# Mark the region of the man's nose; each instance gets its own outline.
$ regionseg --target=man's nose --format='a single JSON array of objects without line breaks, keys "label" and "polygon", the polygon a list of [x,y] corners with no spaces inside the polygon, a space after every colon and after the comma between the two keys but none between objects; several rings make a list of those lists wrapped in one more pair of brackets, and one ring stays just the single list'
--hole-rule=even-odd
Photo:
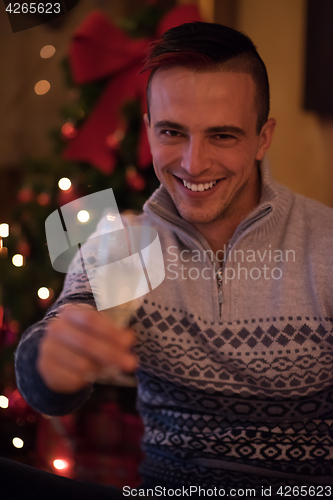
[{"label": "man's nose", "polygon": [[198,138],[189,140],[184,148],[182,157],[181,166],[193,177],[198,176],[211,165],[211,161],[207,147],[204,141]]}]

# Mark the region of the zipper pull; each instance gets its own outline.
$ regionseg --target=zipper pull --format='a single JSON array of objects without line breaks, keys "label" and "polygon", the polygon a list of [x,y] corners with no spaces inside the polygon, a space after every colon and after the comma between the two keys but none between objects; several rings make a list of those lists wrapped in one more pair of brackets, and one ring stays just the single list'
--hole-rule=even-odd
[{"label": "zipper pull", "polygon": [[221,319],[221,311],[223,302],[223,298],[222,289],[220,289],[219,292],[218,296],[219,302],[219,315]]},{"label": "zipper pull", "polygon": [[219,310],[219,315],[221,319],[221,313],[223,301],[223,293],[222,289],[223,277],[222,269],[219,269],[218,274],[219,275],[217,280],[218,288],[218,292]]}]

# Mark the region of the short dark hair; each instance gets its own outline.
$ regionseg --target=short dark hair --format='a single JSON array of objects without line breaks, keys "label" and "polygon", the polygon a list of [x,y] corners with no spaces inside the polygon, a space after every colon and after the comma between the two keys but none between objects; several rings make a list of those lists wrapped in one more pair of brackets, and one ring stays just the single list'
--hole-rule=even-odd
[{"label": "short dark hair", "polygon": [[257,130],[258,134],[268,119],[270,104],[269,82],[266,68],[251,39],[246,35],[229,27],[215,23],[199,22],[191,22],[167,30],[160,39],[151,43],[144,66],[143,71],[151,69],[147,87],[147,95],[148,117],[150,123],[150,116],[149,109],[151,97],[151,82],[156,71],[161,67],[182,66],[189,67],[198,71],[223,70],[247,73],[251,75],[256,85],[255,105],[257,112]]}]

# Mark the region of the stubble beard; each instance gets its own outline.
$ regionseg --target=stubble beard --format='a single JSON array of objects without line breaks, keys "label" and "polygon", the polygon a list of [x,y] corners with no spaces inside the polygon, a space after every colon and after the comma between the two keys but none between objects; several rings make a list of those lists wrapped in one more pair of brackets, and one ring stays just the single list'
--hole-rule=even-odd
[{"label": "stubble beard", "polygon": [[211,224],[217,221],[220,222],[235,217],[241,207],[240,201],[242,197],[242,194],[247,188],[249,180],[240,187],[233,195],[230,200],[230,194],[227,189],[224,193],[221,193],[221,195],[215,203],[211,201],[209,206],[205,212],[205,206],[206,200],[193,200],[193,208],[185,206],[185,202],[173,193],[172,198],[181,217],[194,226]]},{"label": "stubble beard", "polygon": [[181,217],[189,223],[193,225],[197,225],[208,224],[212,223],[218,219],[222,220],[228,216],[229,209],[229,205],[227,204],[226,195],[223,195],[219,200],[218,206],[209,206],[205,211],[205,200],[202,202],[198,201],[193,203],[193,207],[185,207],[183,201],[179,200],[178,196],[172,196],[175,205]]}]

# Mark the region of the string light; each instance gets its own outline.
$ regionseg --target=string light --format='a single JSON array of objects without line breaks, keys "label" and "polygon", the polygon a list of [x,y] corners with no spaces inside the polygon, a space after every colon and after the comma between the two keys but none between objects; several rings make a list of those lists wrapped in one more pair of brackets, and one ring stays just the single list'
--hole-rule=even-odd
[{"label": "string light", "polygon": [[59,180],[58,185],[61,190],[65,191],[71,188],[71,182],[69,178],[64,177]]},{"label": "string light", "polygon": [[47,93],[50,89],[51,85],[50,84],[47,80],[39,80],[41,81],[37,82],[34,88],[35,93],[38,95],[43,95]]},{"label": "string light", "polygon": [[73,123],[69,121],[62,126],[61,131],[62,134],[65,139],[72,139],[77,135],[77,131]]},{"label": "string light", "polygon": [[12,262],[14,266],[19,267],[23,266],[24,264],[24,259],[23,255],[19,254],[15,254],[12,258]]},{"label": "string light", "polygon": [[40,56],[44,59],[46,59],[50,58],[55,54],[56,50],[54,46],[50,45],[47,45],[43,47],[40,52]]},{"label": "string light", "polygon": [[8,249],[7,248],[3,246],[3,243],[2,238],[8,237],[9,235],[9,226],[7,223],[3,223],[1,224],[0,225],[0,257],[2,258],[6,258],[8,253]]},{"label": "string light", "polygon": [[0,257],[2,258],[6,258],[8,253],[8,249],[7,248],[3,246],[3,241],[1,237],[0,238]]},{"label": "string light", "polygon": [[50,297],[50,293],[49,289],[45,287],[40,287],[37,293],[39,297],[39,298],[44,300],[49,298]]},{"label": "string light", "polygon": [[24,441],[21,439],[17,437],[14,437],[12,441],[12,442],[14,446],[14,447],[18,448],[22,448],[24,445]]},{"label": "string light", "polygon": [[9,225],[7,223],[3,223],[1,224],[0,225],[0,237],[4,238],[9,236]]},{"label": "string light", "polygon": [[67,461],[60,459],[56,459],[53,461],[53,465],[55,469],[60,470],[66,469],[68,466],[68,465]]},{"label": "string light", "polygon": [[9,405],[9,401],[7,397],[3,395],[0,395],[0,408],[7,409]]},{"label": "string light", "polygon": [[89,220],[90,216],[89,212],[85,210],[82,210],[78,212],[77,217],[78,220],[83,223],[87,222]]},{"label": "string light", "polygon": [[48,204],[50,200],[50,195],[44,192],[37,195],[36,199],[39,204],[43,206],[47,205]]}]

